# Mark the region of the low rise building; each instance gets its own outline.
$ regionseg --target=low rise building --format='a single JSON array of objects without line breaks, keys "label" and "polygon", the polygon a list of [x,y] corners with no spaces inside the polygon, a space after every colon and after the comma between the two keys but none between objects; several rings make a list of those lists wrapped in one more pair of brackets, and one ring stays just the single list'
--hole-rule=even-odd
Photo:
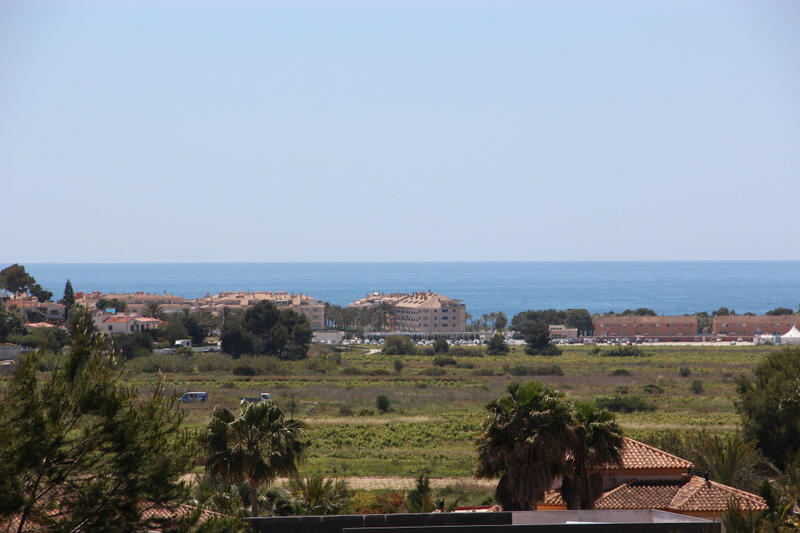
[{"label": "low rise building", "polygon": [[148,317],[143,317],[137,314],[115,314],[106,312],[102,310],[98,310],[93,313],[93,317],[96,328],[102,333],[111,335],[118,334],[131,334],[158,330],[164,322],[156,318]]},{"label": "low rise building", "polygon": [[753,337],[759,335],[784,335],[794,327],[800,328],[800,313],[791,315],[738,315],[714,316],[712,324],[712,330],[715,335],[743,337]]},{"label": "low rise building", "polygon": [[466,309],[461,300],[454,299],[430,292],[416,292],[405,296],[394,304],[395,326],[399,331],[425,333],[449,333],[464,332],[466,328]]},{"label": "low rise building", "polygon": [[598,315],[592,318],[596,337],[603,338],[621,338],[637,337],[660,338],[684,338],[697,336],[697,316],[636,316],[630,315],[602,316]]},{"label": "low rise building", "polygon": [[4,302],[7,307],[16,307],[24,319],[29,322],[63,322],[66,317],[66,309],[65,305],[53,301],[41,302],[35,297],[11,298]]},{"label": "low rise building", "polygon": [[[765,500],[760,496],[691,474],[694,465],[689,461],[638,441],[624,437],[620,465],[605,465],[600,471],[604,493],[594,502],[597,510],[617,510],[654,509],[698,517],[718,520],[726,513],[729,503],[738,506],[743,512],[756,514],[767,508]],[[536,507],[540,510],[566,510],[566,505],[557,487],[545,494],[544,501]]]},{"label": "low rise building", "polygon": [[139,292],[125,293],[103,293],[95,291],[91,293],[86,293],[80,292],[76,293],[76,304],[82,305],[89,309],[95,309],[97,304],[101,299],[108,300],[117,300],[126,304],[126,312],[135,313],[143,313],[148,306],[158,305],[162,313],[177,313],[185,310],[192,311],[196,310],[196,305],[194,300],[186,299],[181,296],[163,293],[164,294]]},{"label": "low rise building", "polygon": [[578,339],[578,332],[577,328],[568,328],[563,325],[548,325],[551,338],[574,339]]}]

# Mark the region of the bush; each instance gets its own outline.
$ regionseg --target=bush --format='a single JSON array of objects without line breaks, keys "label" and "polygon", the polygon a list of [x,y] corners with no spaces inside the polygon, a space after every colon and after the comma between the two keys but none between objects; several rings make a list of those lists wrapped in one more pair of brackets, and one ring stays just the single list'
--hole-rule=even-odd
[{"label": "bush", "polygon": [[435,341],[434,346],[434,352],[438,354],[447,353],[449,349],[449,343],[444,339],[440,338]]},{"label": "bush", "polygon": [[469,369],[473,369],[475,368],[475,364],[471,362],[467,361],[461,361],[456,364],[457,368]]},{"label": "bush", "polygon": [[457,361],[452,357],[438,355],[434,357],[433,361],[433,365],[442,367],[447,366],[457,366]]},{"label": "bush", "polygon": [[611,372],[612,377],[613,376],[628,376],[632,375],[632,373],[625,369],[623,369],[619,368],[621,369],[616,369]]},{"label": "bush", "polygon": [[679,372],[679,376],[682,377],[689,377],[691,374],[689,367],[680,367]]},{"label": "bush", "polygon": [[478,346],[473,347],[465,346],[453,346],[448,350],[449,355],[455,356],[470,357],[482,357],[483,355],[482,351]]},{"label": "bush", "polygon": [[607,349],[601,349],[597,347],[590,351],[590,354],[595,355],[611,357],[613,356],[620,357],[646,357],[650,355],[643,351],[639,347],[633,346],[615,346]]},{"label": "bush", "polygon": [[440,367],[432,367],[424,370],[420,372],[420,375],[431,376],[442,376],[446,374],[445,369]]},{"label": "bush", "polygon": [[396,359],[393,364],[394,370],[398,374],[402,372],[404,365],[403,361],[400,359]]},{"label": "bush", "polygon": [[354,415],[353,410],[348,406],[340,406],[339,411],[339,415],[349,417]]},{"label": "bush", "polygon": [[499,333],[495,333],[490,340],[488,344],[487,351],[488,355],[504,355],[509,352],[509,348],[505,341],[504,337]]},{"label": "bush", "polygon": [[351,366],[347,366],[343,368],[342,367],[341,373],[344,375],[363,375],[365,372],[359,367]]},{"label": "bush", "polygon": [[399,335],[391,335],[385,338],[382,353],[386,355],[413,355],[415,350],[413,340],[407,336]]},{"label": "bush", "polygon": [[704,388],[703,383],[701,380],[697,379],[693,380],[690,386],[690,390],[692,393],[700,395],[704,393]]},{"label": "bush", "polygon": [[358,416],[374,416],[375,412],[374,410],[366,408],[359,409]]},{"label": "bush", "polygon": [[557,346],[552,344],[548,344],[539,348],[526,347],[526,354],[530,355],[549,356],[558,356],[562,354],[562,350]]},{"label": "bush", "polygon": [[560,376],[563,375],[563,369],[558,365],[515,365],[509,368],[509,373],[514,376],[535,376],[556,375]]},{"label": "bush", "polygon": [[374,376],[387,376],[392,374],[389,370],[382,368],[377,368],[377,369],[370,370],[369,375]]},{"label": "bush", "polygon": [[636,396],[608,396],[599,398],[595,402],[598,407],[615,412],[630,413],[639,411],[644,412],[651,412],[655,410],[655,406]]},{"label": "bush", "polygon": [[390,401],[388,396],[382,394],[377,396],[376,401],[376,407],[380,413],[387,413],[390,409]]},{"label": "bush", "polygon": [[651,394],[660,394],[664,392],[663,388],[657,385],[653,384],[646,384],[643,388],[644,392]]},{"label": "bush", "polygon": [[494,376],[495,374],[494,370],[490,368],[480,368],[473,371],[472,374],[478,376]]},{"label": "bush", "polygon": [[232,371],[233,375],[242,376],[253,376],[257,375],[257,371],[252,367],[248,365],[240,365],[235,367]]}]

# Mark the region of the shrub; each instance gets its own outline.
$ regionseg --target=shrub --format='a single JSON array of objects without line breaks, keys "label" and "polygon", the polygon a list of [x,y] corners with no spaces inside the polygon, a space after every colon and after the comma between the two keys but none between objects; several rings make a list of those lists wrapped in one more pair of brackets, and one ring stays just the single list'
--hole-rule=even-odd
[{"label": "shrub", "polygon": [[376,401],[376,407],[380,413],[387,413],[390,409],[390,401],[388,396],[382,394],[377,396]]},{"label": "shrub", "polygon": [[689,367],[680,367],[679,372],[679,376],[682,377],[689,377],[691,374]]},{"label": "shrub", "polygon": [[509,373],[514,376],[533,376],[556,375],[560,376],[563,375],[563,369],[558,365],[515,365],[509,368]]},{"label": "shrub", "polygon": [[442,367],[446,366],[457,366],[457,361],[453,357],[438,355],[433,358],[433,365]]},{"label": "shrub", "polygon": [[351,366],[347,366],[343,368],[342,367],[341,373],[344,375],[362,375],[365,373],[363,369],[359,367]]},{"label": "shrub", "polygon": [[495,333],[490,340],[488,344],[487,351],[488,355],[503,355],[509,353],[509,348],[505,341],[504,337],[499,333]]},{"label": "shrub", "polygon": [[647,384],[643,386],[643,391],[650,394],[660,394],[664,392],[663,388],[657,385],[653,384]]},{"label": "shrub", "polygon": [[494,370],[490,368],[479,368],[475,370],[471,373],[477,376],[494,376],[495,374]]},{"label": "shrub", "polygon": [[609,357],[613,356],[620,357],[646,357],[650,355],[643,351],[639,347],[633,346],[615,346],[607,349],[594,348],[590,353],[594,355],[605,356]]},{"label": "shrub", "polygon": [[403,361],[400,359],[396,359],[393,364],[394,370],[398,374],[402,372],[404,365]]},{"label": "shrub", "polygon": [[339,407],[339,415],[348,417],[353,416],[353,409],[348,406],[343,406],[345,405]]},{"label": "shrub", "polygon": [[363,408],[359,410],[358,415],[361,416],[374,416],[375,412],[374,410],[366,408]]},{"label": "shrub", "polygon": [[471,369],[475,369],[475,364],[471,362],[467,361],[460,361],[456,364],[457,368]]},{"label": "shrub", "polygon": [[695,394],[699,395],[704,393],[704,388],[703,383],[701,380],[697,379],[693,380],[690,386],[690,391]]},{"label": "shrub", "polygon": [[422,370],[419,375],[432,376],[442,376],[446,374],[445,369],[440,367],[433,367]]},{"label": "shrub", "polygon": [[382,353],[386,355],[413,355],[415,350],[413,340],[406,336],[400,335],[388,335],[385,340]]},{"label": "shrub", "polygon": [[651,412],[655,410],[655,406],[636,396],[608,396],[599,398],[595,402],[597,406],[603,409],[607,409],[615,412],[630,413],[638,411],[645,412]]},{"label": "shrub", "polygon": [[242,376],[253,376],[257,375],[257,371],[252,367],[248,365],[240,365],[235,367],[232,371],[233,375]]},{"label": "shrub", "polygon": [[633,374],[628,370],[619,368],[612,371],[611,374],[613,376],[629,376]]},{"label": "shrub", "polygon": [[449,343],[444,339],[440,338],[435,341],[434,346],[434,352],[438,354],[447,353],[449,349]]},{"label": "shrub", "polygon": [[453,346],[448,350],[449,355],[455,356],[470,357],[482,357],[483,355],[482,351],[478,346],[473,347],[463,346]]},{"label": "shrub", "polygon": [[558,346],[551,344],[546,345],[538,348],[526,347],[526,352],[528,355],[551,356],[557,356],[562,354],[562,350]]},{"label": "shrub", "polygon": [[377,368],[377,369],[370,370],[369,375],[376,376],[387,376],[392,374],[389,370],[382,368]]}]

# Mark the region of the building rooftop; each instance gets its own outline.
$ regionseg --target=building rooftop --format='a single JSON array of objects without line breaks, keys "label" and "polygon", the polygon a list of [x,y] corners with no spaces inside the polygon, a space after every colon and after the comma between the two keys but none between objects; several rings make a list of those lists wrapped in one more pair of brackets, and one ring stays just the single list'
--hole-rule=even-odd
[{"label": "building rooftop", "polygon": [[683,472],[687,472],[689,468],[693,467],[693,463],[654,447],[627,437],[623,437],[622,462],[621,467],[613,466],[608,468],[615,469],[620,468],[626,470],[651,470],[674,469]]}]

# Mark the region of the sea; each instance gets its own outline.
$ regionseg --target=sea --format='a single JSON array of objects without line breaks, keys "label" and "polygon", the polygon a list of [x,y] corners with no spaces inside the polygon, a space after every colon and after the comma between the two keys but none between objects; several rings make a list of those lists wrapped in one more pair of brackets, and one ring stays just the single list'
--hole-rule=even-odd
[{"label": "sea", "polygon": [[749,312],[762,313],[777,307],[797,309],[800,304],[800,261],[682,261],[678,262],[351,262],[267,263],[25,263],[26,268],[42,286],[53,292],[55,300],[61,297],[66,280],[70,279],[75,291],[170,293],[191,298],[227,291],[280,290],[306,294],[334,304],[345,305],[372,292],[393,292],[432,291],[463,300],[472,316],[502,311],[510,317],[522,310],[584,308],[593,313],[648,307],[660,314],[685,314],[727,307],[739,313]]}]

